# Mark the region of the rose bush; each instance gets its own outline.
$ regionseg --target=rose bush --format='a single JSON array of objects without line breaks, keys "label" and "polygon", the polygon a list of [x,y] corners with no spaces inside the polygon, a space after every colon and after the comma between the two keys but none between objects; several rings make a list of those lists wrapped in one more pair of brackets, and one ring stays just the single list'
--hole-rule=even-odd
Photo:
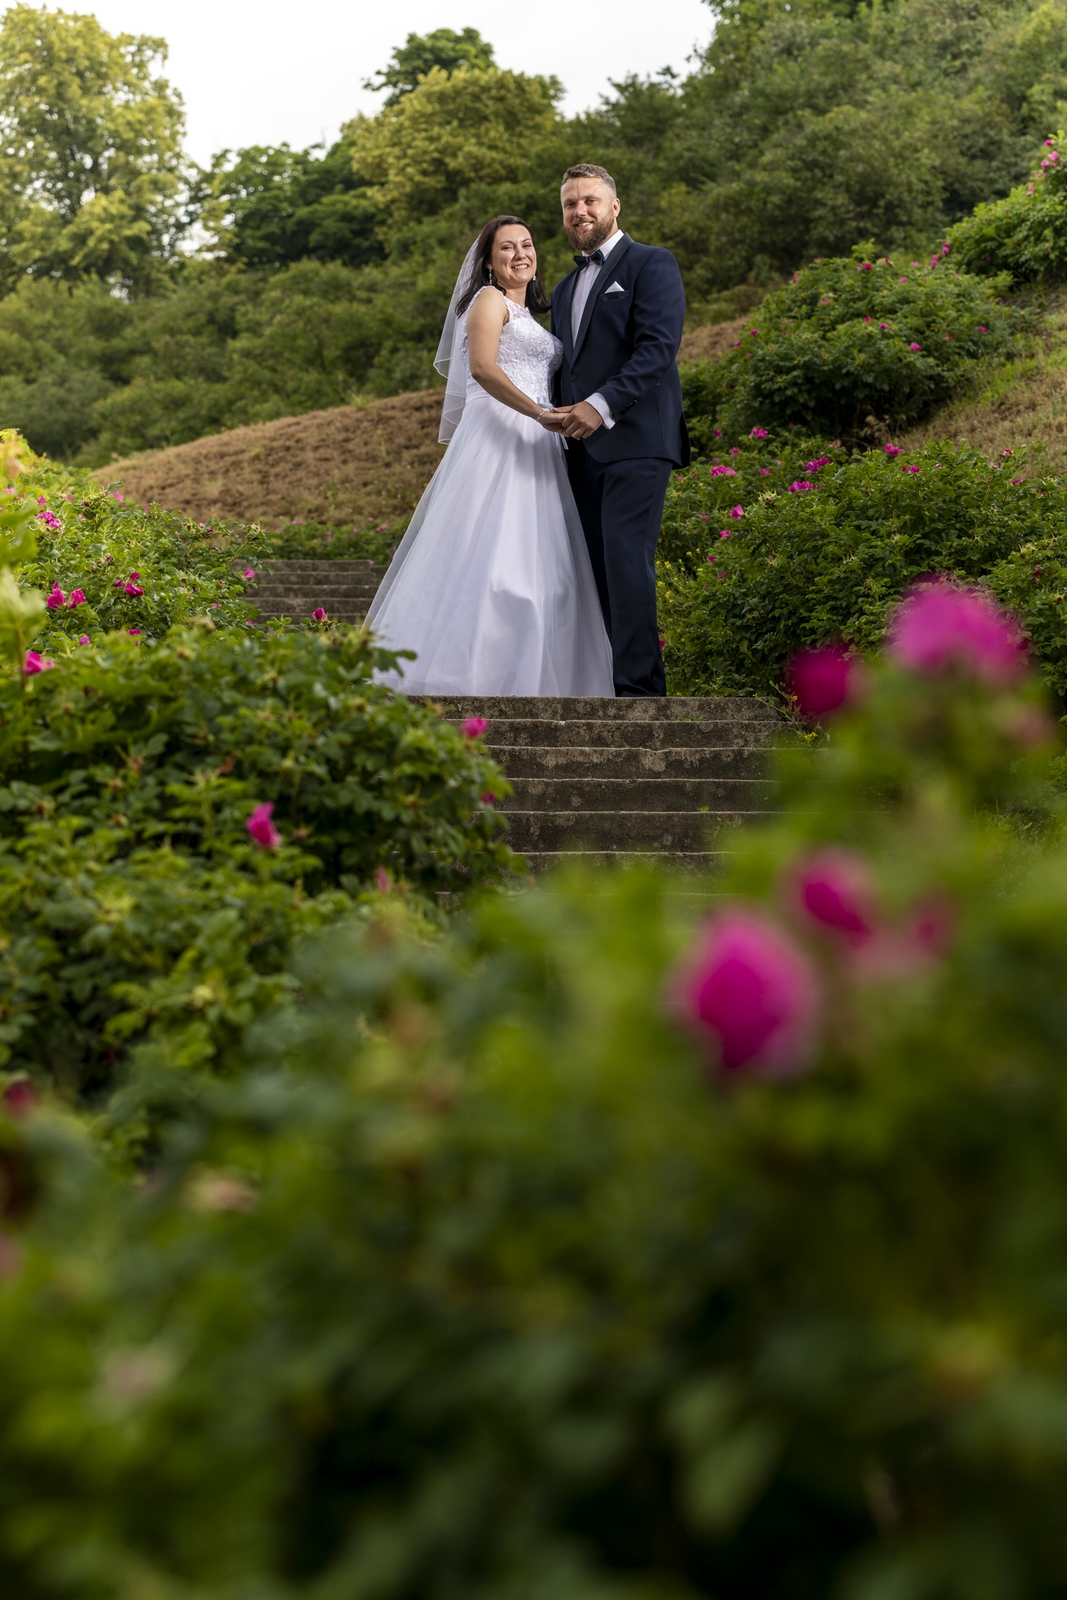
[{"label": "rose bush", "polygon": [[[683,694],[744,693],[779,697],[786,665],[795,652],[841,639],[862,652],[875,651],[884,636],[890,608],[911,583],[936,571],[982,582],[1021,614],[1042,672],[1059,697],[1067,696],[1067,501],[1063,481],[1040,476],[1040,455],[1007,454],[992,461],[976,452],[937,444],[905,455],[893,444],[852,456],[831,447],[803,462],[784,434],[745,444],[728,457],[737,474],[724,480],[703,462],[674,477],[668,494],[660,566],[659,612],[670,691]],[[726,506],[740,498],[746,514],[736,523],[723,518]]]},{"label": "rose bush", "polygon": [[989,275],[1007,275],[1016,283],[1062,279],[1067,271],[1067,168],[1060,147],[1065,139],[1062,132],[1045,140],[1039,162],[1028,183],[1019,186],[1003,199],[980,204],[949,231],[954,261],[970,273]]},{"label": "rose bush", "polygon": [[698,448],[707,453],[717,430],[732,444],[755,429],[792,425],[847,442],[872,438],[884,427],[901,428],[974,384],[976,365],[1009,353],[1025,323],[1023,313],[1000,300],[1004,284],[958,270],[947,241],[929,262],[877,257],[872,243],[856,246],[850,257],[818,261],[794,274],[791,282],[769,295],[724,361],[688,365],[682,372],[684,402]]}]

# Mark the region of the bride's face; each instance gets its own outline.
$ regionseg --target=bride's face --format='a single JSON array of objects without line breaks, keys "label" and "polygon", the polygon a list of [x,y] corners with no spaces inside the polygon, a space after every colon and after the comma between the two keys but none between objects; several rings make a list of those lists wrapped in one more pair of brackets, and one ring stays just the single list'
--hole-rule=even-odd
[{"label": "bride's face", "polygon": [[497,230],[493,241],[491,264],[496,282],[506,291],[520,288],[524,289],[536,272],[537,258],[533,242],[527,230],[519,225],[507,224]]}]

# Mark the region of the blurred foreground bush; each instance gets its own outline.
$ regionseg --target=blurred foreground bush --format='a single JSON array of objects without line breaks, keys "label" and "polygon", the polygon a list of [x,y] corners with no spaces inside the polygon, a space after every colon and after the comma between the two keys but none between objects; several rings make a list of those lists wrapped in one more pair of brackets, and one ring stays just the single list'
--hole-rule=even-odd
[{"label": "blurred foreground bush", "polygon": [[986,602],[940,586],[896,626],[892,659],[863,674],[842,655],[798,664],[798,683],[833,679],[844,708],[829,740],[782,753],[782,813],[772,825],[742,835],[712,923],[697,935],[658,871],[579,877],[485,904],[430,948],[407,940],[383,896],[369,931],[309,943],[295,971],[308,1003],[254,1026],[246,1043],[260,1070],[195,1090],[159,1066],[138,1080],[145,1098],[180,1103],[163,1147],[136,1189],[109,1176],[80,1132],[12,1083],[0,1125],[0,1580],[22,1600],[156,1596],[185,1600],[567,1596],[794,1600],[1051,1596],[1067,1591],[1067,1354],[1062,1337],[1067,1229],[1067,842],[1043,783],[1049,722],[1011,630]]}]

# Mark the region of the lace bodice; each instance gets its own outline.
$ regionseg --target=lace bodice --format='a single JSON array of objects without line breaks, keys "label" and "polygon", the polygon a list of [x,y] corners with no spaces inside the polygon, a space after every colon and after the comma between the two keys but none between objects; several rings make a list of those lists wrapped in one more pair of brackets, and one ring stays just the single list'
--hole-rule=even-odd
[{"label": "lace bodice", "polygon": [[[502,329],[497,359],[498,364],[517,387],[541,405],[549,405],[551,377],[561,364],[563,347],[560,341],[541,326],[527,309],[509,302],[509,319]],[[467,371],[467,399],[487,393]],[[464,329],[464,351],[466,355],[466,333]]]}]

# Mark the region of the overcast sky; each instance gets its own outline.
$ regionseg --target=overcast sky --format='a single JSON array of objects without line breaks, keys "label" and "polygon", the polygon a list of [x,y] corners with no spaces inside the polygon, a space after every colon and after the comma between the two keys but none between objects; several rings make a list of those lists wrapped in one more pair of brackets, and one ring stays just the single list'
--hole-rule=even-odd
[{"label": "overcast sky", "polygon": [[163,36],[170,46],[167,74],[185,98],[190,154],[203,164],[219,148],[288,142],[296,148],[334,138],[341,123],[358,110],[375,111],[382,100],[360,88],[410,32],[425,33],[439,27],[475,27],[495,46],[498,63],[510,69],[557,75],[567,88],[564,109],[571,113],[595,105],[612,80],[633,72],[644,75],[669,64],[682,72],[694,47],[708,43],[712,17],[702,0],[539,0],[510,7],[482,0],[233,0],[63,0],[64,11],[92,11],[106,29]]}]

